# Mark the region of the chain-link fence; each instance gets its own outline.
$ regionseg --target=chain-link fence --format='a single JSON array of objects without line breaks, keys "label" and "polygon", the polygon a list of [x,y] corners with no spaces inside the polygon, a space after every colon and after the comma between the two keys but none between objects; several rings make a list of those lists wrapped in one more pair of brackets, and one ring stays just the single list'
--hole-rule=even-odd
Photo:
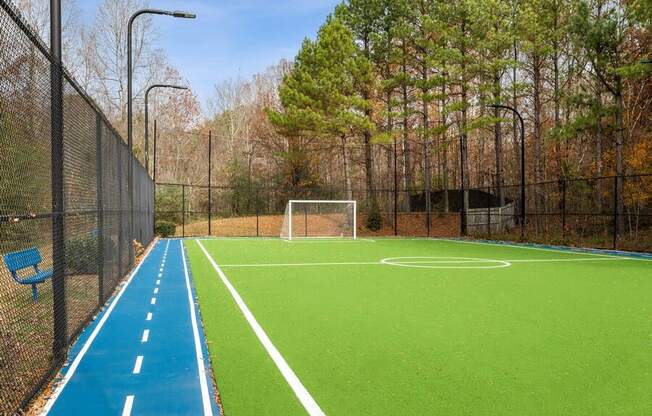
[{"label": "chain-link fence", "polygon": [[[134,238],[147,245],[153,238],[153,182],[97,107],[68,74],[64,72],[60,106],[52,106],[54,73],[61,74],[44,45],[10,4],[0,0],[0,255],[2,259],[0,266],[0,414],[12,414],[25,406],[53,375],[65,358],[67,348],[107,299],[130,268],[130,254]],[[131,200],[128,193],[127,170],[130,162],[134,166],[134,222],[130,224]],[[63,126],[55,122],[62,114]]]},{"label": "chain-link fence", "polygon": [[[466,191],[434,189],[430,191],[430,205],[423,189],[401,190],[385,189],[375,190],[373,197],[362,189],[353,189],[350,194],[341,188],[306,188],[290,190],[273,187],[246,187],[212,186],[209,193],[208,186],[173,184],[157,184],[157,219],[176,223],[176,236],[280,236],[286,204],[289,199],[355,199],[358,203],[358,236],[454,237],[466,234],[472,237],[517,241],[643,251],[652,251],[652,174],[621,176],[622,190],[617,186],[618,177],[572,179],[525,185],[525,214],[521,207],[521,185],[475,188]],[[370,230],[367,226],[367,218],[374,200],[383,221],[379,230]],[[465,194],[468,199],[466,216],[462,216]]]},{"label": "chain-link fence", "polygon": [[[526,185],[523,189],[525,196],[525,221],[521,220],[524,212],[521,206],[521,187],[517,185],[504,187],[503,191],[507,203],[502,212],[497,212],[495,206],[488,202],[483,206],[477,207],[469,217],[468,231],[471,235],[506,240],[521,240],[529,242],[651,252],[652,248],[652,174],[618,176],[570,179]],[[485,188],[478,190],[494,196],[499,192],[494,188]]]}]

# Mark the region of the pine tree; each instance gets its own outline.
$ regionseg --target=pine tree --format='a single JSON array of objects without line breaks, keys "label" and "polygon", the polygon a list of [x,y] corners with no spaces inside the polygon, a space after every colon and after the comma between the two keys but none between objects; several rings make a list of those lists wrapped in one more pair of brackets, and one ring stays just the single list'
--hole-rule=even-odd
[{"label": "pine tree", "polygon": [[305,40],[299,53],[291,73],[284,79],[279,91],[284,112],[267,111],[271,121],[282,134],[290,137],[313,136],[326,140],[338,139],[341,143],[347,198],[352,198],[351,180],[348,163],[347,140],[373,130],[371,122],[366,113],[371,104],[360,94],[361,86],[367,84],[371,75],[371,64],[365,56],[359,53],[350,30],[337,18],[329,18],[320,30],[316,41]]}]

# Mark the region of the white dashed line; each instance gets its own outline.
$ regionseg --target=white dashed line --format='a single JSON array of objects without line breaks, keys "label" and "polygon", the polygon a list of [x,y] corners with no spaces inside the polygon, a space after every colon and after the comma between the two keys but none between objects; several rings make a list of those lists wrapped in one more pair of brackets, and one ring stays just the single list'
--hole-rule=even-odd
[{"label": "white dashed line", "polygon": [[151,300],[151,305],[155,305],[156,303],[156,297],[153,297]]},{"label": "white dashed line", "polygon": [[133,371],[133,374],[139,374],[141,370],[143,360],[143,356],[137,356],[135,364]]},{"label": "white dashed line", "polygon": [[157,286],[154,290],[154,294],[158,294],[159,289]]},{"label": "white dashed line", "polygon": [[134,395],[127,395],[126,398],[123,409],[122,414],[122,416],[130,416],[133,405],[134,399]]},{"label": "white dashed line", "polygon": [[149,329],[145,329],[142,336],[141,341],[143,343],[149,342],[148,341],[150,332]]},{"label": "white dashed line", "polygon": [[160,285],[160,280],[157,280],[156,283],[156,285]]},{"label": "white dashed line", "polygon": [[160,278],[162,277],[162,273],[159,273],[157,277]]},{"label": "white dashed line", "polygon": [[152,313],[150,312],[148,312],[146,317],[146,321],[151,321],[152,319]]}]

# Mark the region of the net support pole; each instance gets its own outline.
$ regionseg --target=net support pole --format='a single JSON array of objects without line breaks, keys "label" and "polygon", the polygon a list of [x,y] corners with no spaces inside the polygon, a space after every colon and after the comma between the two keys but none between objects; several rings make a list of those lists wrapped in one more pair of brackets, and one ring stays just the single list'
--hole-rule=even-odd
[{"label": "net support pole", "polygon": [[566,236],[566,191],[567,191],[565,178],[563,178],[562,181],[562,207],[561,205],[562,211],[562,238],[565,242]]},{"label": "net support pole", "polygon": [[491,211],[492,207],[491,198],[491,188],[488,188],[487,195],[487,233],[490,238],[491,236]]},{"label": "net support pole", "polygon": [[259,189],[257,186],[256,191],[256,208],[255,206],[256,212],[256,237],[259,237],[259,201],[260,203],[259,196]]},{"label": "net support pole", "polygon": [[123,277],[125,271],[122,260],[124,233],[124,218],[123,195],[123,186],[124,176],[122,166],[122,161],[123,141],[119,138],[114,136],[114,140],[116,143],[116,157],[117,161],[116,165],[118,168],[118,180],[117,180],[119,189],[118,206],[118,272],[120,277]]},{"label": "net support pole", "polygon": [[355,201],[353,201],[353,239],[357,239],[357,202]]},{"label": "net support pole", "polygon": [[182,185],[182,238],[185,238],[185,216],[186,212],[185,205],[185,185]]},{"label": "net support pole", "polygon": [[153,173],[152,171],[153,179],[153,203],[154,207],[153,208],[152,227],[153,234],[154,236],[156,232],[156,166],[157,144],[157,121],[155,118],[154,122],[153,133]]},{"label": "net support pole", "polygon": [[397,155],[397,141],[395,137],[394,139],[393,147],[394,165],[394,208],[394,236],[398,236],[397,218],[398,218],[397,212],[398,210],[397,206],[398,202],[398,178]]},{"label": "net support pole", "polygon": [[288,226],[288,239],[291,240],[292,240],[292,234],[293,236],[292,229],[292,217],[293,219],[292,211],[293,205],[291,200],[289,203],[288,211],[289,209]]},{"label": "net support pole", "polygon": [[104,238],[103,234],[104,228],[104,213],[103,190],[103,175],[102,152],[102,121],[100,115],[96,113],[96,156],[97,210],[97,239],[98,287],[98,299],[99,305],[104,305]]},{"label": "net support pole", "polygon": [[212,133],[209,129],[208,146],[208,205],[208,235],[211,236],[212,232],[211,222],[212,220],[212,207],[211,188],[212,182],[211,184],[212,166]]},{"label": "net support pole", "polygon": [[63,78],[61,56],[61,0],[50,0],[50,34],[51,56],[50,70],[51,76],[51,179],[52,205],[52,241],[53,275],[52,279],[53,295],[53,320],[54,324],[53,343],[53,354],[56,363],[65,359],[67,342],[67,320],[65,274],[65,233],[63,212],[64,208],[64,173],[63,100]]}]

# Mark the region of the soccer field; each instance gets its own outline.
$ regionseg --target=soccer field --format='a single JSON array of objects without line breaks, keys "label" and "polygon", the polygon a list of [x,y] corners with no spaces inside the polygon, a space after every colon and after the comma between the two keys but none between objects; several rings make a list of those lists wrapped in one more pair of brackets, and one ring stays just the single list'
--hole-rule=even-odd
[{"label": "soccer field", "polygon": [[341,240],[205,239],[185,241],[218,388],[226,415],[282,415],[307,414],[358,415],[635,415],[652,414],[652,264],[649,259],[580,252],[443,240]]}]

